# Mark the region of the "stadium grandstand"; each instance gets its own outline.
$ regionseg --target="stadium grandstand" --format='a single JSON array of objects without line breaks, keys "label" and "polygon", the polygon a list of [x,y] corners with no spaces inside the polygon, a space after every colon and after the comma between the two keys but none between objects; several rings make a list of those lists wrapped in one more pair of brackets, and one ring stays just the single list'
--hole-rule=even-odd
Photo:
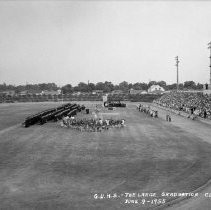
[{"label": "stadium grandstand", "polygon": [[183,111],[189,114],[193,114],[201,117],[211,119],[211,96],[209,95],[198,92],[189,92],[177,91],[174,91],[167,93],[162,96],[158,99],[154,100],[154,103],[164,107],[179,111]]}]

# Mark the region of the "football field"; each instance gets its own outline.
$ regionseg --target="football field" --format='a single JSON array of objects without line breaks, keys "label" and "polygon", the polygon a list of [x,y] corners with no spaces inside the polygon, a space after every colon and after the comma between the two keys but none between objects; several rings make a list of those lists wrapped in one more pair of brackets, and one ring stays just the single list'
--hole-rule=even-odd
[{"label": "football field", "polygon": [[[165,204],[177,198],[170,196],[162,196],[163,192],[176,193],[191,192],[203,185],[210,179],[211,169],[211,145],[207,139],[211,139],[210,126],[179,117],[181,123],[173,120],[170,124],[163,117],[152,118],[146,114],[138,111],[135,103],[128,103],[126,108],[119,108],[110,111],[102,109],[99,114],[105,118],[126,119],[126,128],[112,128],[107,131],[97,132],[82,132],[68,128],[62,128],[58,122],[50,122],[43,125],[35,125],[25,129],[20,124],[29,115],[50,108],[58,106],[58,103],[48,103],[34,103],[0,104],[0,209],[27,209],[48,210],[77,209],[150,209],[162,204],[157,201],[165,203]],[[94,107],[92,102],[84,102],[85,106],[90,109],[90,118]],[[142,193],[154,193],[155,197],[137,196]],[[79,113],[79,117],[89,117],[84,113]],[[135,197],[127,197],[128,193],[135,193]],[[206,134],[200,133],[202,128]]]}]

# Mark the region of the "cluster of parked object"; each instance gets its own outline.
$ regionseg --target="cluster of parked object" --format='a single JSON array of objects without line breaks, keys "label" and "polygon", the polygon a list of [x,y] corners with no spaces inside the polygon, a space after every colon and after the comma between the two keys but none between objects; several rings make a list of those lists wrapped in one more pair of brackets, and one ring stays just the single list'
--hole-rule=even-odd
[{"label": "cluster of parked object", "polygon": [[49,109],[43,111],[28,117],[27,117],[23,123],[24,128],[25,127],[28,127],[35,124],[39,124],[41,125],[49,121],[57,121],[62,119],[63,117],[68,116],[70,117],[75,115],[82,110],[86,109],[85,108],[85,106],[76,104],[66,103],[68,104],[65,104],[55,108]]}]

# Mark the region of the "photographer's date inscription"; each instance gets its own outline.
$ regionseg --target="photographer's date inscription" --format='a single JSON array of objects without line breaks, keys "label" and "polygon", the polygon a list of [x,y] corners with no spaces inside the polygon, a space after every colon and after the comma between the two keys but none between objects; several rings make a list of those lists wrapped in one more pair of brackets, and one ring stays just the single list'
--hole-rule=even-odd
[{"label": "photographer's date inscription", "polygon": [[162,205],[166,203],[168,198],[177,198],[184,197],[188,198],[189,197],[193,197],[203,196],[211,199],[211,193],[207,193],[200,195],[202,194],[196,193],[184,193],[186,192],[181,193],[163,192],[159,194],[155,193],[130,193],[127,192],[119,194],[117,193],[95,193],[92,197],[96,200],[119,200],[120,203],[126,205]]}]

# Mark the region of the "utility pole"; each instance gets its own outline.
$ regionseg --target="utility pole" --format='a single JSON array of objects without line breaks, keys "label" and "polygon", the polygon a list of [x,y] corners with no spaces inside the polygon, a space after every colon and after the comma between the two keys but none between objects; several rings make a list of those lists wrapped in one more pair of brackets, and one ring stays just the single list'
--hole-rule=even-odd
[{"label": "utility pole", "polygon": [[88,92],[91,92],[89,88],[89,79],[88,82]]},{"label": "utility pole", "polygon": [[176,63],[177,77],[177,92],[179,89],[179,74],[178,69],[179,63],[178,56],[175,57]]},{"label": "utility pole", "polygon": [[62,102],[63,105],[63,90],[61,89]]},{"label": "utility pole", "polygon": [[210,61],[210,66],[209,64],[210,70],[210,86],[211,84],[211,42],[209,42],[208,45],[208,49],[210,49],[210,57],[209,55]]}]

